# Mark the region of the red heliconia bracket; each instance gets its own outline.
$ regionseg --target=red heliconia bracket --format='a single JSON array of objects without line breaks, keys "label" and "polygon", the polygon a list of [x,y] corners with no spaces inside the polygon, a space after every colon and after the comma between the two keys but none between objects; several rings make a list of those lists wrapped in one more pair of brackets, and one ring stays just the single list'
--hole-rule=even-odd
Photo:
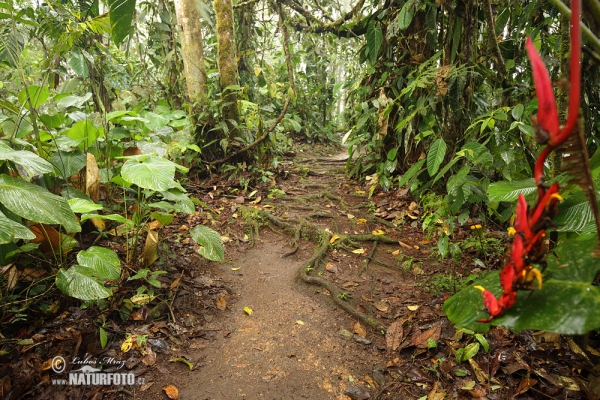
[{"label": "red heliconia bracket", "polygon": [[[538,198],[534,207],[529,208],[523,195],[519,195],[514,226],[515,232],[510,253],[510,257],[500,274],[500,281],[503,291],[499,298],[481,286],[474,287],[482,292],[485,311],[489,312],[489,317],[478,322],[489,322],[493,319],[502,315],[515,304],[518,290],[530,290],[535,280],[539,283],[537,287],[542,288],[542,273],[532,265],[544,263],[545,257],[548,251],[546,243],[546,230],[553,227],[552,220],[558,212],[558,202],[562,200],[559,194],[559,185],[555,183],[548,187],[544,181],[544,163],[551,152],[566,144],[577,128],[579,115],[581,70],[580,64],[581,48],[581,36],[580,21],[581,7],[580,0],[573,0],[570,26],[571,42],[570,75],[569,104],[567,120],[564,126],[560,126],[557,108],[551,80],[547,69],[530,38],[526,41],[526,50],[532,64],[532,70],[539,108],[537,116],[531,117],[537,143],[546,145],[536,160],[534,176],[538,191]],[[579,151],[585,159],[589,166],[586,149],[579,144]],[[577,183],[584,180],[589,183],[589,177],[576,176]],[[594,197],[592,207],[597,209]]]}]

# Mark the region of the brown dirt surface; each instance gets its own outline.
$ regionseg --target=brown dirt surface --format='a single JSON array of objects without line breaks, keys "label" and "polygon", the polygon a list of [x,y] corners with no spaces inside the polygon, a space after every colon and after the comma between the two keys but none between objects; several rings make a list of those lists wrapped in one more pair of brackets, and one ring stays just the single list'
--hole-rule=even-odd
[{"label": "brown dirt surface", "polygon": [[[296,154],[285,159],[270,188],[245,191],[215,176],[205,181],[189,181],[186,187],[203,205],[195,215],[179,215],[174,222],[160,231],[159,258],[150,269],[168,271],[158,277],[162,287],[156,289],[157,299],[128,313],[120,305],[137,291],[143,281],[124,282],[109,309],[64,307],[58,316],[21,332],[19,338],[32,337],[42,345],[24,348],[13,345],[0,359],[0,398],[73,399],[77,398],[196,399],[325,399],[338,400],[377,399],[592,399],[599,383],[592,370],[598,357],[580,348],[598,348],[597,334],[587,338],[587,342],[541,332],[522,332],[516,335],[497,327],[479,338],[471,332],[459,331],[446,319],[442,310],[444,300],[481,270],[481,265],[500,265],[505,234],[488,230],[485,243],[470,230],[471,219],[452,238],[463,248],[460,260],[439,257],[435,230],[428,235],[421,228],[431,202],[417,203],[404,188],[368,195],[372,183],[349,180],[345,174],[346,150],[298,145]],[[56,355],[64,355],[68,363],[77,358],[113,358],[125,364],[115,370],[132,372],[139,381],[134,386],[61,386],[50,384],[58,375],[43,366]],[[186,232],[199,223],[212,228],[225,238],[225,263],[211,262],[201,257]],[[98,343],[98,314],[105,314],[109,343],[103,350]],[[472,359],[458,363],[456,353],[475,349]],[[134,338],[131,350],[125,353],[121,347],[129,334]],[[121,252],[119,243],[103,243]],[[327,249],[322,257],[315,257],[322,248]]]}]

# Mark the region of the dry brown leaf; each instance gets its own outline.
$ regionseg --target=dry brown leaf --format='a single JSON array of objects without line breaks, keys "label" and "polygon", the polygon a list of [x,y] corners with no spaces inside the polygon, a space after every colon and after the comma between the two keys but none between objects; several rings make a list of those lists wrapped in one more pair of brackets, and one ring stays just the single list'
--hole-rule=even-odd
[{"label": "dry brown leaf", "polygon": [[363,379],[369,386],[373,388],[377,388],[378,386],[378,385],[370,376],[366,375]]},{"label": "dry brown leaf", "polygon": [[16,285],[18,281],[20,274],[20,273],[16,266],[11,264],[10,268],[7,269],[9,270],[5,273],[6,277],[6,284],[5,288],[7,292],[12,290]]},{"label": "dry brown leaf", "polygon": [[165,386],[163,389],[168,397],[170,398],[168,399],[178,399],[179,395],[178,390],[174,385],[167,385],[169,386]]},{"label": "dry brown leaf", "polygon": [[245,199],[244,196],[239,196],[231,201],[233,202],[231,203],[238,204],[244,204]]},{"label": "dry brown leaf", "polygon": [[326,265],[326,270],[329,272],[334,273],[338,273],[339,271],[337,266],[332,262],[328,262]]},{"label": "dry brown leaf", "polygon": [[31,231],[36,237],[30,241],[33,243],[39,243],[38,249],[43,253],[47,255],[52,254],[59,251],[61,247],[61,234],[55,229],[48,225],[35,223],[29,227]]},{"label": "dry brown leaf", "polygon": [[387,312],[389,309],[389,304],[385,302],[381,301],[374,303],[374,307],[378,310],[382,312]]},{"label": "dry brown leaf", "polygon": [[414,334],[412,337],[412,344],[417,347],[422,348],[428,348],[428,339],[431,339],[437,341],[439,340],[441,332],[441,325],[438,324],[422,332]]},{"label": "dry brown leaf", "polygon": [[149,230],[147,235],[145,244],[144,249],[140,257],[144,266],[144,267],[148,267],[155,262],[158,258],[158,232],[153,230]]},{"label": "dry brown leaf", "polygon": [[428,393],[427,398],[427,400],[444,400],[446,395],[446,391],[438,388],[439,381],[435,381],[432,390]]},{"label": "dry brown leaf", "polygon": [[526,377],[521,381],[514,394],[514,398],[526,392],[532,387],[538,383],[538,381],[532,378],[528,378]]},{"label": "dry brown leaf", "polygon": [[149,346],[145,348],[146,354],[142,359],[142,362],[147,366],[152,366],[156,363],[157,359],[157,356],[150,346]]},{"label": "dry brown leaf", "polygon": [[399,347],[402,341],[403,337],[403,321],[397,320],[389,326],[387,330],[385,335],[386,343],[388,351],[396,351]]},{"label": "dry brown leaf", "polygon": [[103,218],[94,217],[89,219],[92,224],[99,230],[101,231],[105,231],[106,229],[106,225],[105,220],[101,219]]},{"label": "dry brown leaf", "polygon": [[140,149],[136,146],[132,146],[127,148],[123,151],[123,156],[128,156],[141,155],[142,153]]},{"label": "dry brown leaf", "polygon": [[250,202],[250,204],[257,204],[261,202],[262,198],[260,195],[256,198],[256,199]]},{"label": "dry brown leaf", "polygon": [[226,309],[227,303],[225,299],[225,295],[222,293],[217,297],[216,302],[216,307],[220,310],[224,311]]},{"label": "dry brown leaf", "polygon": [[99,198],[99,192],[100,176],[98,166],[95,157],[92,153],[87,153],[86,176],[86,181],[85,192],[94,202],[98,202]]},{"label": "dry brown leaf", "polygon": [[176,289],[178,287],[183,275],[182,273],[180,276],[171,283],[170,288],[172,290]]},{"label": "dry brown leaf", "polygon": [[157,220],[155,220],[151,222],[147,224],[146,223],[146,228],[150,230],[154,230],[158,229],[158,228],[163,225]]},{"label": "dry brown leaf", "polygon": [[490,376],[485,372],[482,369],[476,361],[472,358],[471,357],[468,361],[478,381],[482,383],[486,383],[490,382],[496,384],[500,384],[498,380],[494,377],[490,378]]},{"label": "dry brown leaf", "polygon": [[367,333],[365,328],[358,322],[356,322],[353,326],[353,331],[359,336],[363,338],[366,338]]},{"label": "dry brown leaf", "polygon": [[155,382],[149,382],[145,384],[140,387],[140,391],[143,392],[147,390],[152,386],[153,386]]}]

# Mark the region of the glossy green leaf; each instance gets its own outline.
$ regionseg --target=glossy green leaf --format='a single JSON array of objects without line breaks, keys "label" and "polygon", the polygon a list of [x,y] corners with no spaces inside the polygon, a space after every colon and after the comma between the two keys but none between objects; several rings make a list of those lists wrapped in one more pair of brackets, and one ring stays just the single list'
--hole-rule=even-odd
[{"label": "glossy green leaf", "polygon": [[97,246],[93,246],[86,250],[80,251],[77,255],[77,260],[80,266],[90,269],[92,275],[101,279],[111,280],[115,280],[119,278],[121,273],[120,261],[118,255],[113,250]]},{"label": "glossy green leaf", "polygon": [[98,300],[112,296],[112,291],[106,288],[98,279],[93,276],[92,271],[88,268],[82,267],[78,265],[73,265],[68,270],[62,269],[59,270],[56,277],[56,285],[61,291],[67,295],[84,301],[93,300]]},{"label": "glossy green leaf", "polygon": [[206,258],[213,261],[224,261],[224,246],[220,235],[215,231],[203,225],[198,225],[190,230],[190,235],[200,246],[199,253]]},{"label": "glossy green leaf", "polygon": [[108,0],[109,8],[110,23],[112,28],[111,37],[114,42],[118,45],[128,36],[132,29],[132,24],[135,8],[136,0]]},{"label": "glossy green leaf", "polygon": [[74,214],[65,199],[53,194],[39,186],[24,181],[20,179],[13,178],[7,175],[0,174],[0,202],[8,209],[21,217],[31,221],[52,224],[58,224],[63,225],[68,232],[80,232],[81,228]]},{"label": "glossy green leaf", "polygon": [[508,182],[509,181],[502,181],[491,183],[488,189],[488,194],[490,201],[495,201],[512,202],[517,200],[519,194],[527,195],[536,191],[537,187],[533,178],[529,178],[524,180]]},{"label": "glossy green leaf", "polygon": [[21,150],[14,150],[4,142],[0,140],[0,160],[7,160],[13,162],[19,166],[18,170],[19,174],[28,180],[37,175],[42,175],[50,172],[54,172],[54,169],[50,163],[31,151]]},{"label": "glossy green leaf", "polygon": [[400,30],[405,30],[411,23],[413,19],[416,12],[416,0],[410,0],[405,3],[400,12],[398,16],[398,26]]},{"label": "glossy green leaf", "polygon": [[30,85],[20,91],[18,95],[19,102],[24,105],[27,109],[31,109],[30,102],[33,106],[33,108],[37,108],[41,105],[46,102],[49,96],[49,88],[46,86]]},{"label": "glossy green leaf", "polygon": [[66,136],[78,142],[78,145],[81,150],[84,150],[90,146],[94,145],[96,141],[100,135],[100,130],[93,125],[90,121],[86,120],[82,120],[77,122],[67,130],[65,132]]},{"label": "glossy green leaf", "polygon": [[68,62],[69,65],[77,75],[82,78],[86,78],[89,76],[89,72],[87,62],[80,49],[74,49],[71,53]]},{"label": "glossy green leaf", "polygon": [[68,200],[69,205],[74,213],[87,213],[103,209],[102,205],[94,203],[93,201],[87,199],[77,198],[72,198]]},{"label": "glossy green leaf", "polygon": [[380,50],[383,42],[383,34],[380,25],[372,20],[369,23],[367,30],[366,36],[369,60],[371,65],[375,64]]},{"label": "glossy green leaf", "polygon": [[0,211],[0,244],[9,243],[16,239],[22,239],[31,240],[36,236],[25,226],[9,218]]},{"label": "glossy green leaf", "polygon": [[87,164],[87,155],[82,151],[78,149],[70,152],[62,151],[54,152],[48,161],[58,170],[59,174],[63,179],[67,179],[73,175],[80,172]]},{"label": "glossy green leaf", "polygon": [[125,162],[121,170],[121,175],[125,180],[141,187],[157,191],[163,191],[180,186],[175,182],[174,178],[176,167],[174,163],[166,159],[154,156],[146,157],[142,162],[135,159],[131,159]]},{"label": "glossy green leaf", "polygon": [[447,146],[445,142],[441,137],[432,144],[428,153],[427,158],[427,169],[429,176],[433,177],[438,171],[440,166],[443,161],[446,154]]}]

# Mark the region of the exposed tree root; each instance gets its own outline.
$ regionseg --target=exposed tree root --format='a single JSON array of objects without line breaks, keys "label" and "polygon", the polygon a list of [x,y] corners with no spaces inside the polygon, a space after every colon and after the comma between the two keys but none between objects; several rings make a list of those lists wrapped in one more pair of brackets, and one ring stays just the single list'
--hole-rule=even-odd
[{"label": "exposed tree root", "polygon": [[[332,233],[321,229],[304,221],[299,222],[300,226],[296,226],[288,221],[284,221],[268,212],[261,210],[255,210],[254,212],[257,218],[266,220],[290,234],[294,234],[294,247],[292,251],[283,255],[283,257],[296,253],[299,240],[303,233],[309,240],[319,243],[312,256],[301,268],[299,272],[300,277],[305,283],[319,285],[328,291],[335,303],[355,318],[365,324],[375,329],[385,329],[387,326],[377,319],[359,311],[348,301],[339,287],[332,282],[318,276],[311,275],[310,272],[318,267],[327,254],[331,246]],[[348,235],[340,236],[340,242],[365,241],[371,241],[389,243],[397,243],[394,239],[380,235],[365,234],[363,235]]]}]

